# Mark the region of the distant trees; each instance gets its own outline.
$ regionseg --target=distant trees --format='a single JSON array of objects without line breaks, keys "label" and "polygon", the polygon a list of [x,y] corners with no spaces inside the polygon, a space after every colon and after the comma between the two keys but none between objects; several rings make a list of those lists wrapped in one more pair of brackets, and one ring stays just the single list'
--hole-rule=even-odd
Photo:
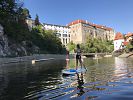
[{"label": "distant trees", "polygon": [[130,40],[128,45],[126,46],[125,50],[126,52],[130,52],[133,51],[133,39],[131,40]]},{"label": "distant trees", "polygon": [[[82,44],[80,44],[82,51],[82,52],[87,53],[101,53],[108,52],[112,52],[114,48],[113,43],[113,41],[110,41],[93,38],[95,39],[93,39],[89,37],[88,36],[86,43]],[[75,44],[72,42],[70,42],[67,46],[71,52],[72,51],[73,51],[75,47]]]},{"label": "distant trees", "polygon": [[38,46],[41,50],[41,53],[64,53],[66,51],[65,47],[62,46],[62,44],[60,40],[56,35],[54,31],[50,30],[43,30],[41,26],[42,25],[40,25],[36,26],[34,29],[33,27],[32,34],[32,40],[34,44]]},{"label": "distant trees", "polygon": [[76,46],[72,41],[67,44],[67,45],[69,52],[75,52],[72,50],[74,50]]},{"label": "distant trees", "polygon": [[82,44],[82,48],[84,52],[94,53],[98,52],[96,53],[107,52],[112,52],[114,47],[113,45],[113,41],[110,41],[98,39],[94,38],[94,39],[88,37],[86,43],[84,44]]}]

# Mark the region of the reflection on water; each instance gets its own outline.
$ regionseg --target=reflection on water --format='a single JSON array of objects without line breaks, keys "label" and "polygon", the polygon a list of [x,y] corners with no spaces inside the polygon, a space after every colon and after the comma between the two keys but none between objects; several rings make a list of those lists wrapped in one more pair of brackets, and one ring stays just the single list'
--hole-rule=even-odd
[{"label": "reflection on water", "polygon": [[132,93],[133,85],[133,59],[121,58],[114,58],[92,59],[86,59],[88,58],[84,59],[84,64],[87,68],[88,69],[86,73],[81,73],[70,76],[64,77],[61,72],[66,66],[70,68],[74,68],[75,60],[71,59],[70,59],[69,63],[64,60],[54,60],[45,62],[39,62],[34,65],[30,63],[25,63],[6,65],[0,66],[0,100],[54,100],[92,100],[90,99],[97,100],[132,100],[133,98],[133,91]]},{"label": "reflection on water", "polygon": [[115,58],[115,66],[114,75],[116,79],[123,78],[125,75],[125,78],[128,74],[128,69],[127,66],[128,68],[127,63],[127,59],[125,58],[121,59],[119,58]]},{"label": "reflection on water", "polygon": [[80,78],[78,73],[77,76],[77,83],[78,81],[77,89],[79,89],[79,91],[78,96],[82,96],[85,92],[83,89],[85,88],[83,86],[84,82],[83,78],[83,74],[82,72]]}]

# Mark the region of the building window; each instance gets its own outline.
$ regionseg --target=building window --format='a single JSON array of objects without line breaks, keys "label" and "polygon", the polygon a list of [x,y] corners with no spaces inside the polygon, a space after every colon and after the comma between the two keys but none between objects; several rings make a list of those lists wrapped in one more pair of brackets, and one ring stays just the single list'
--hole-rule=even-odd
[{"label": "building window", "polygon": [[63,34],[63,37],[67,37],[67,34]]},{"label": "building window", "polygon": [[65,44],[65,39],[63,37],[63,44]]},{"label": "building window", "polygon": [[67,43],[67,38],[66,40],[66,45]]},{"label": "building window", "polygon": [[57,37],[61,37],[61,34],[60,33],[56,33],[56,34]]},{"label": "building window", "polygon": [[108,39],[107,34],[106,35],[106,39]]}]

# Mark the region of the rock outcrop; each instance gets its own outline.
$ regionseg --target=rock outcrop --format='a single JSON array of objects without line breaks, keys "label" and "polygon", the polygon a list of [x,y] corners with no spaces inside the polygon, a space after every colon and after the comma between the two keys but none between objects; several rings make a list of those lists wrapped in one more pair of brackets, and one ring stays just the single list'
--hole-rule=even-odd
[{"label": "rock outcrop", "polygon": [[124,58],[133,57],[133,52],[128,52],[130,53],[124,53],[118,56],[119,57]]},{"label": "rock outcrop", "polygon": [[0,24],[0,56],[5,56],[10,55],[9,51],[8,40],[7,36],[5,35],[4,34],[3,28]]},{"label": "rock outcrop", "polygon": [[15,43],[8,39],[7,35],[4,34],[4,29],[0,23],[0,55],[1,57],[6,56],[25,56],[30,55],[34,53],[38,53],[39,52],[39,48],[36,46],[30,41],[23,41],[20,43]]}]

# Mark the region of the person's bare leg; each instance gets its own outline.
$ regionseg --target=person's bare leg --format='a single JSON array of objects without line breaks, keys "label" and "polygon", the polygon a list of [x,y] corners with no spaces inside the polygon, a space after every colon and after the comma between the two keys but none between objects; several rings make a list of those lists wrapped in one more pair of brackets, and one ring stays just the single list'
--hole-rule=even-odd
[{"label": "person's bare leg", "polygon": [[83,65],[82,66],[82,61],[83,60],[79,59],[81,69]]},{"label": "person's bare leg", "polygon": [[78,66],[78,59],[76,59],[76,70]]}]

